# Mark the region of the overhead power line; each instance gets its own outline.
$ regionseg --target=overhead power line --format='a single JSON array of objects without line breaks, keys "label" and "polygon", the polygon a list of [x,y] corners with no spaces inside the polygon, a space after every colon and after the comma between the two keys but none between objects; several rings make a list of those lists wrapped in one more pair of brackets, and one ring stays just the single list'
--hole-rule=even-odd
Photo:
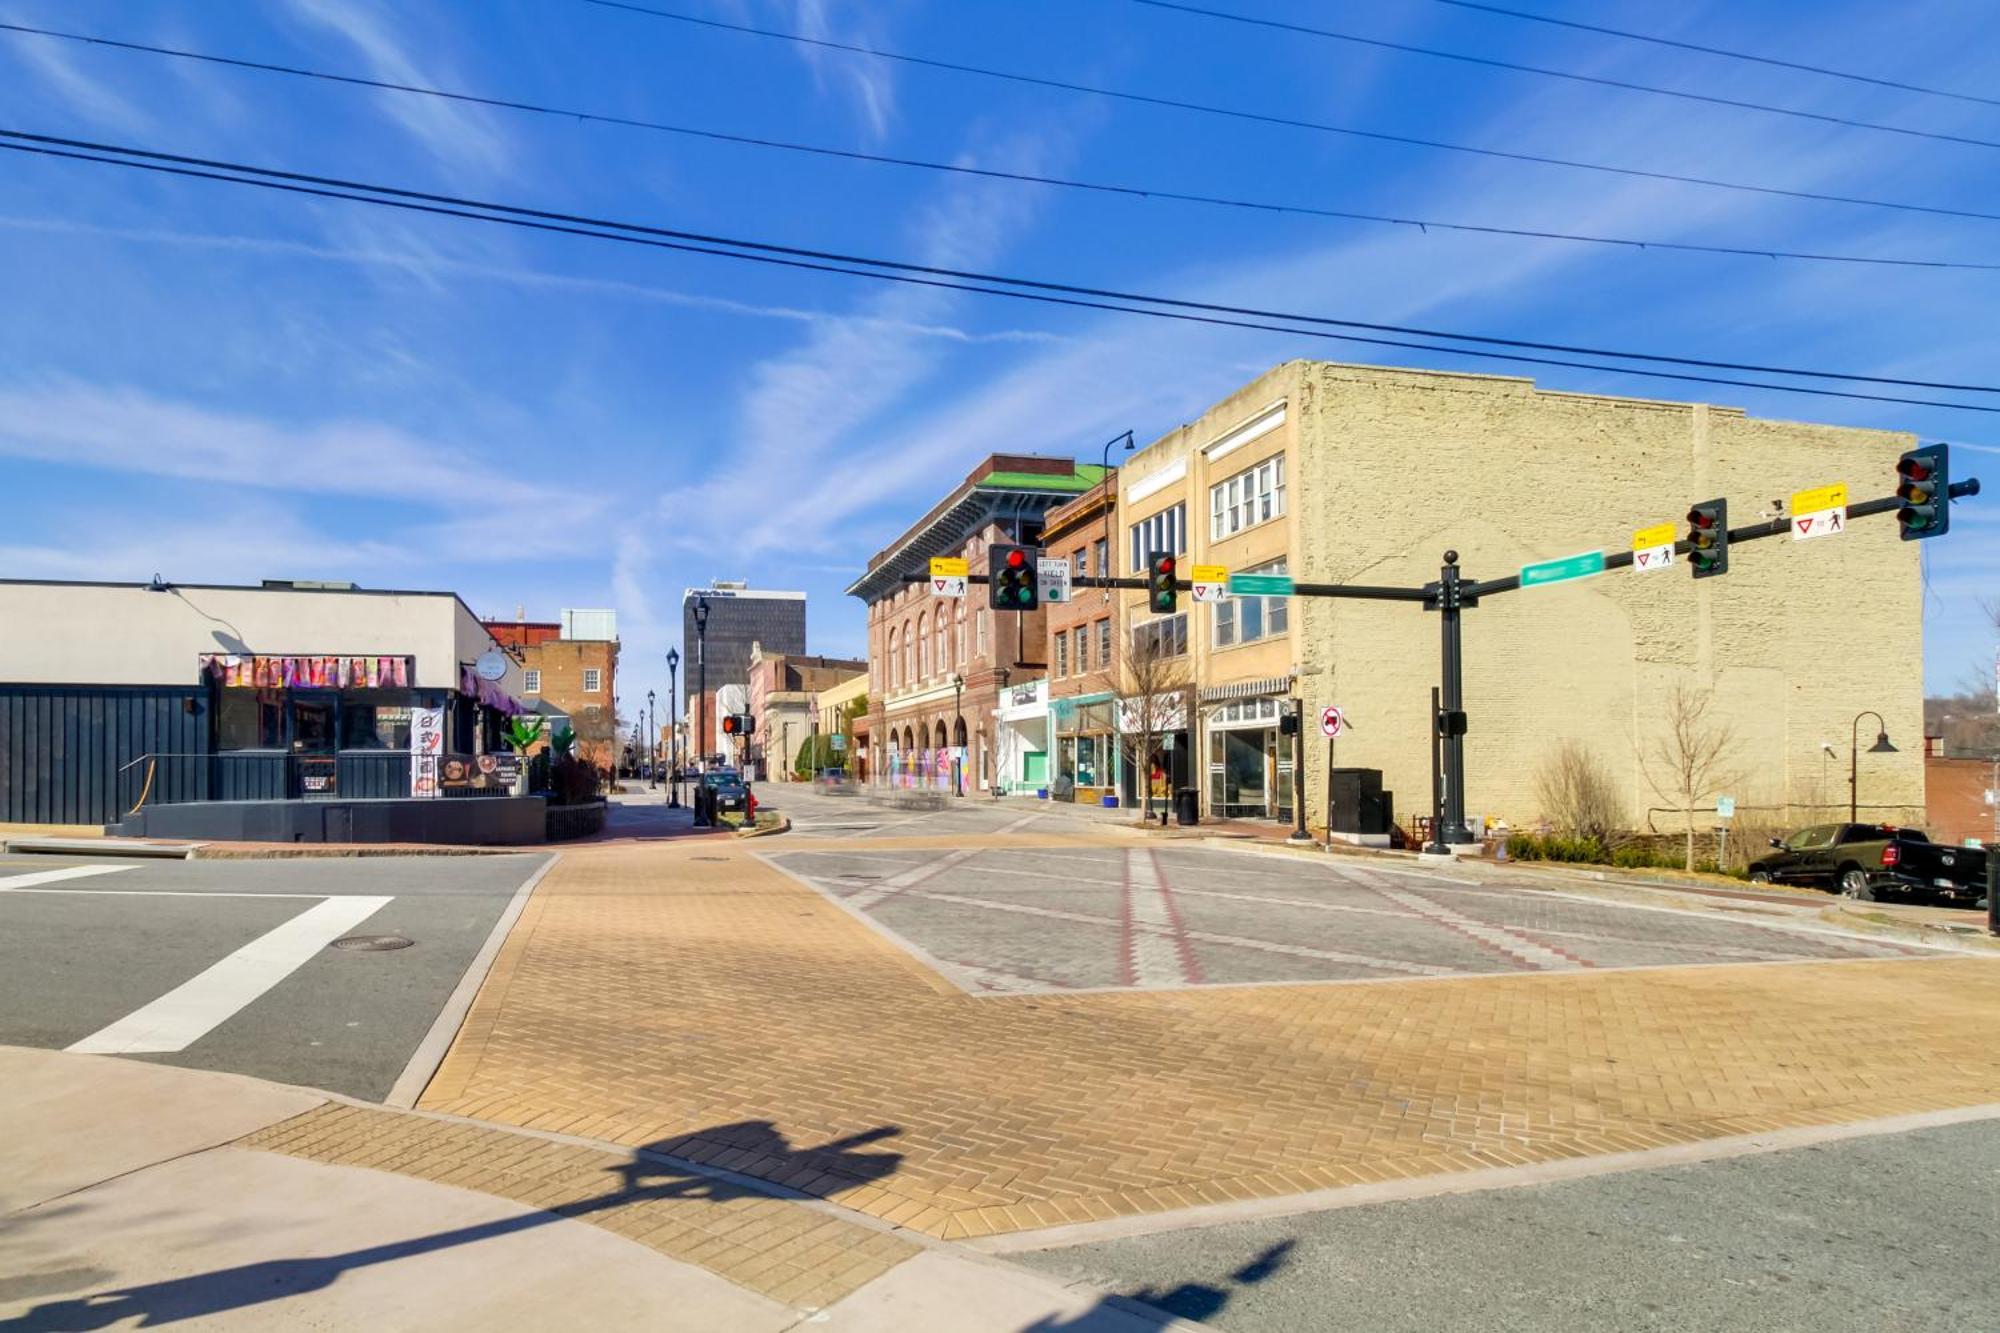
[{"label": "overhead power line", "polygon": [[1517,19],[1774,67],[1815,74],[1874,86],[1992,106],[2000,106],[2000,99],[1968,94],[1801,62],[1749,53],[1544,15],[1471,0],[1435,0],[1440,4]]},{"label": "overhead power line", "polygon": [[1831,397],[2000,413],[2000,407],[1744,380],[1628,366],[1561,360],[1515,352],[1411,342],[1331,330],[1358,329],[1458,340],[1509,348],[1539,349],[1652,362],[1813,378],[2000,394],[2000,387],[1956,384],[1604,350],[1273,311],[916,264],[577,215],[157,151],[0,129],[0,149],[356,202],[801,269],[1197,323],[1237,327],[1471,357]]},{"label": "overhead power line", "polygon": [[1786,198],[2000,222],[2000,214],[1896,200],[1824,193],[1470,145],[1152,95],[920,56],[688,14],[620,0],[580,0],[584,4],[713,29],[763,37],[933,69],[1250,122],[1273,125],[1504,160]]},{"label": "overhead power line", "polygon": [[663,133],[743,146],[1119,196],[1270,213],[1599,246],[1765,259],[1969,271],[2000,271],[2000,262],[1904,258],[1622,237],[1505,226],[1237,198],[1162,188],[1087,180],[874,153],[583,110],[179,48],[0,22],[0,30],[138,53],[361,88],[402,93],[577,122]]},{"label": "overhead power line", "polygon": [[2000,141],[1908,127],[1575,72],[1368,37],[1297,23],[1225,11],[1172,0],[1130,0],[1139,5],[1213,19],[1490,68],[1813,121],[1826,124],[1970,146],[2000,149]]}]

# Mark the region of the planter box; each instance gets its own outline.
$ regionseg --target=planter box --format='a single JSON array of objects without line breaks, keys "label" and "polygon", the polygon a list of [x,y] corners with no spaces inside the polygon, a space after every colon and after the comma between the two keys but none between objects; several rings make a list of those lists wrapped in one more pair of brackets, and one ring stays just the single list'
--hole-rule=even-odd
[{"label": "planter box", "polygon": [[569,840],[589,836],[601,831],[605,825],[608,807],[604,799],[568,806],[549,805],[546,810],[546,839],[551,842]]}]

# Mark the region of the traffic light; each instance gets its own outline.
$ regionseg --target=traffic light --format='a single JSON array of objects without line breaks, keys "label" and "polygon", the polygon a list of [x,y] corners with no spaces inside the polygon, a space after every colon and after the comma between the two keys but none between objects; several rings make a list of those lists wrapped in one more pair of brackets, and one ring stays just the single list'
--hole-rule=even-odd
[{"label": "traffic light", "polygon": [[989,550],[989,604],[994,610],[1031,611],[1039,606],[1037,551],[1033,548],[1014,545],[994,545]]},{"label": "traffic light", "polygon": [[1896,496],[1903,502],[1896,514],[1904,541],[1924,539],[1944,534],[1949,526],[1949,454],[1947,444],[1933,444],[1903,453],[1897,465],[1899,483]]},{"label": "traffic light", "polygon": [[720,719],[722,733],[726,735],[746,736],[754,733],[756,729],[754,715],[746,714],[728,714]]},{"label": "traffic light", "polygon": [[1693,505],[1687,514],[1689,530],[1686,539],[1690,546],[1690,561],[1694,578],[1699,579],[1727,573],[1729,536],[1726,500],[1719,498]]},{"label": "traffic light", "polygon": [[1176,610],[1178,595],[1176,583],[1177,563],[1174,555],[1164,552],[1152,552],[1148,558],[1148,608],[1155,613],[1170,613]]}]

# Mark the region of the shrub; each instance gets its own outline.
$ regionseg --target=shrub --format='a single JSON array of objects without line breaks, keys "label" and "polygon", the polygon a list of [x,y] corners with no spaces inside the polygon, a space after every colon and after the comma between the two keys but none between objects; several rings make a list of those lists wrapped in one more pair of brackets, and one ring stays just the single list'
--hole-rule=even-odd
[{"label": "shrub", "polygon": [[573,755],[559,755],[550,766],[550,788],[556,805],[577,805],[593,800],[600,794],[600,775],[593,766]]},{"label": "shrub", "polygon": [[1573,841],[1593,841],[1606,850],[1614,845],[1624,811],[1613,779],[1599,758],[1580,741],[1563,739],[1543,761],[1535,778],[1536,795],[1544,818],[1554,831]]}]

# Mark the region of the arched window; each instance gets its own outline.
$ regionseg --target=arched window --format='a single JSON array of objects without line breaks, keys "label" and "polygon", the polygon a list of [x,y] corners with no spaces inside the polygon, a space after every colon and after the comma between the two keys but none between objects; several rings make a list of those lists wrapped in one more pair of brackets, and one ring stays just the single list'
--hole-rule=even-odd
[{"label": "arched window", "polygon": [[955,614],[955,659],[962,667],[967,662],[966,647],[966,625],[964,599],[959,599]]},{"label": "arched window", "polygon": [[902,629],[902,642],[900,662],[900,681],[905,687],[913,682],[912,666],[914,657],[909,622],[906,620]]},{"label": "arched window", "polygon": [[918,679],[928,679],[931,674],[931,646],[927,629],[926,617],[920,613],[916,623],[916,631],[918,642]]},{"label": "arched window", "polygon": [[937,667],[940,674],[950,672],[952,665],[952,660],[948,635],[948,620],[946,611],[940,609],[936,619],[935,634]]},{"label": "arched window", "polygon": [[887,664],[885,671],[888,686],[893,687],[899,683],[900,678],[897,672],[897,656],[899,641],[898,630],[893,626],[888,630],[887,645]]}]

